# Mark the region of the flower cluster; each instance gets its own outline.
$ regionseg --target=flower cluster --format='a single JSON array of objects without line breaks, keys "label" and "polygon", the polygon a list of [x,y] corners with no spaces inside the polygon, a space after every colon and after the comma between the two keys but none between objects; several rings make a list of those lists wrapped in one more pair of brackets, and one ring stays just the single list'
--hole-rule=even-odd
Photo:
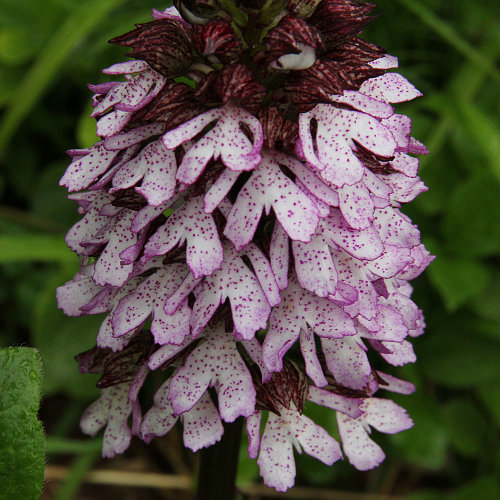
[{"label": "flower cluster", "polygon": [[[282,492],[293,485],[295,473],[293,447],[331,465],[343,456],[339,443],[305,414],[311,402],[335,411],[344,454],[356,469],[367,470],[380,464],[385,454],[370,437],[371,428],[393,434],[413,425],[403,408],[377,394],[380,389],[409,395],[414,386],[371,367],[370,358],[377,355],[396,367],[416,360],[409,338],[423,334],[423,315],[411,299],[411,281],[433,260],[420,241],[419,231],[399,208],[426,189],[417,175],[418,160],[413,154],[426,154],[425,146],[410,136],[411,119],[394,111],[393,105],[422,95],[405,78],[393,71],[398,59],[357,36],[370,20],[374,4],[352,0],[292,0],[258,1],[178,0],[175,7],[153,12],[153,20],[110,42],[131,48],[130,60],[103,70],[118,80],[91,86],[99,142],[89,149],[69,151],[72,161],[61,181],[78,203],[82,219],[71,228],[65,241],[81,258],[81,270],[57,291],[59,305],[67,315],[105,314],[94,348],[78,356],[81,372],[101,373],[102,396],[86,410],[81,422],[83,431],[93,435],[105,426],[103,453],[108,458],[127,449],[133,434],[147,442],[168,432],[181,419],[185,445],[194,451],[220,441],[224,423],[246,418],[250,456],[257,459],[264,482]],[[157,390],[153,406],[142,412],[139,393],[150,371],[161,370],[165,381]]]}]

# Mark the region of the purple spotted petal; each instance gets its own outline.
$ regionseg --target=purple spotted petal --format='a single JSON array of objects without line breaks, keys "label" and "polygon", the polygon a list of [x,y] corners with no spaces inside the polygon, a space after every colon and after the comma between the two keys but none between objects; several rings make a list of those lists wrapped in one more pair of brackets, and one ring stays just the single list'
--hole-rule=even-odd
[{"label": "purple spotted petal", "polygon": [[115,289],[116,291],[113,295],[108,308],[109,313],[101,324],[97,337],[97,345],[101,348],[109,348],[116,352],[117,351],[121,351],[130,341],[136,331],[131,331],[126,335],[119,337],[114,336],[113,322],[112,320],[114,311],[115,311],[121,299],[134,291],[141,280],[140,278],[134,278],[119,288]]},{"label": "purple spotted petal", "polygon": [[370,97],[360,92],[349,90],[345,90],[343,95],[334,95],[330,97],[331,101],[348,105],[354,109],[368,114],[379,119],[388,118],[393,115],[393,108],[385,102],[380,101],[372,97]]},{"label": "purple spotted petal", "polygon": [[405,410],[392,401],[379,398],[371,398],[365,400],[361,407],[364,413],[364,420],[371,426],[380,432],[392,434],[411,428],[413,425],[413,421],[408,415]]},{"label": "purple spotted petal", "polygon": [[371,371],[371,367],[366,354],[366,348],[358,336],[348,336],[341,339],[332,339],[322,338],[321,342],[325,360],[329,370],[335,378],[336,382],[346,387],[357,390],[362,390],[366,387]]},{"label": "purple spotted petal", "polygon": [[248,436],[248,451],[249,457],[253,459],[257,458],[260,445],[260,432],[261,418],[262,414],[261,411],[257,411],[252,415],[246,418],[246,429]]},{"label": "purple spotted petal", "polygon": [[111,458],[118,454],[122,453],[129,447],[131,436],[131,431],[127,423],[128,419],[132,412],[132,404],[128,399],[129,384],[120,384],[102,389],[101,397],[87,408],[81,418],[80,423],[81,428],[84,433],[94,436],[102,427],[107,426],[104,433],[102,455],[106,458]]},{"label": "purple spotted petal", "polygon": [[292,241],[292,247],[296,271],[298,280],[303,288],[312,292],[322,298],[335,293],[338,280],[337,272],[330,251],[329,247],[323,236],[317,235],[312,238],[311,242],[307,243],[303,243],[298,241]]},{"label": "purple spotted petal", "polygon": [[270,487],[274,487],[278,491],[285,491],[293,485],[295,476],[295,463],[293,455],[293,445],[300,453],[302,448],[306,453],[320,460],[324,463],[330,465],[341,458],[340,445],[323,428],[315,424],[312,420],[293,409],[289,410],[280,408],[281,417],[270,412],[261,441],[259,458],[257,462],[265,484]]},{"label": "purple spotted petal", "polygon": [[249,258],[256,276],[268,301],[270,306],[275,306],[281,302],[280,291],[270,263],[264,253],[255,244],[251,243],[245,248],[243,253]]},{"label": "purple spotted petal", "polygon": [[218,412],[208,393],[205,393],[189,412],[184,413],[181,417],[184,426],[183,435],[183,441],[185,446],[195,452],[202,448],[208,447],[219,441],[223,435],[224,429]]},{"label": "purple spotted petal", "polygon": [[[355,111],[343,110],[327,104],[319,104],[308,113],[302,113],[299,118],[299,132],[305,157],[309,163],[321,171],[321,177],[339,187],[355,184],[361,180],[365,167],[353,152],[354,140],[376,155],[384,157],[392,157],[395,151],[396,144],[392,134],[376,119],[366,114]],[[317,123],[317,133],[313,142],[310,128],[313,118]]]},{"label": "purple spotted petal", "polygon": [[354,324],[347,314],[338,306],[326,299],[322,298],[302,289],[296,280],[291,280],[287,289],[282,292],[282,302],[274,308],[271,314],[268,331],[263,346],[264,363],[272,371],[280,371],[282,367],[282,358],[298,338],[301,329],[307,330],[308,326],[319,336],[331,338],[341,338],[347,335],[354,335],[356,332]]},{"label": "purple spotted petal", "polygon": [[96,263],[93,277],[96,283],[103,285],[122,286],[132,273],[133,268],[133,264],[123,264],[120,258],[120,254],[125,250],[136,243],[138,238],[137,234],[131,233],[130,228],[135,212],[127,209],[123,209],[118,216],[110,219],[107,229],[103,233],[106,244]]},{"label": "purple spotted petal", "polygon": [[360,407],[362,400],[356,398],[352,398],[333,393],[327,390],[312,386],[309,389],[308,400],[322,406],[344,413],[352,418],[356,418],[364,414]]},{"label": "purple spotted petal", "polygon": [[153,370],[155,370],[159,368],[166,363],[171,361],[180,353],[193,342],[194,338],[186,337],[183,342],[179,345],[171,344],[166,344],[162,346],[152,354],[149,358],[148,363],[148,367]]},{"label": "purple spotted petal", "polygon": [[231,170],[226,168],[212,185],[205,195],[204,200],[204,209],[206,213],[212,213],[215,209],[222,201],[230,191],[240,174],[240,172]]},{"label": "purple spotted petal", "polygon": [[59,184],[68,188],[69,192],[81,190],[86,188],[101,175],[107,171],[118,154],[119,151],[110,151],[106,149],[103,142],[99,142],[87,151],[89,152],[85,155],[76,157],[72,163],[68,167]]},{"label": "purple spotted petal", "polygon": [[105,216],[101,216],[100,213],[104,205],[112,200],[111,196],[104,192],[100,191],[86,193],[83,197],[79,194],[72,198],[78,201],[80,205],[80,213],[84,214],[83,219],[72,226],[65,238],[66,243],[76,254],[90,255],[106,241],[105,237],[100,235],[101,230],[109,225],[109,218]]},{"label": "purple spotted petal", "polygon": [[362,93],[381,101],[389,103],[398,103],[411,100],[422,95],[411,83],[398,73],[386,73],[378,77],[367,80],[362,84],[359,90]]},{"label": "purple spotted petal", "polygon": [[374,68],[383,69],[393,69],[398,67],[398,58],[394,56],[387,54],[382,57],[373,61],[372,61],[368,64]]},{"label": "purple spotted petal", "polygon": [[191,325],[193,329],[193,336],[198,335],[208,322],[218,307],[226,298],[230,300],[232,315],[236,332],[244,339],[248,340],[252,338],[257,331],[266,327],[271,308],[262,287],[254,273],[250,270],[230,243],[226,241],[224,245],[224,260],[220,269],[215,271],[212,275],[205,278],[196,296],[191,319]]},{"label": "purple spotted petal", "polygon": [[326,238],[337,245],[355,258],[362,260],[373,260],[380,256],[384,250],[384,245],[378,233],[372,225],[362,230],[352,230],[347,224],[340,211],[336,209],[331,209],[329,217],[320,222],[321,231]]},{"label": "purple spotted petal", "polygon": [[352,185],[346,185],[339,189],[339,207],[342,214],[347,223],[352,229],[359,230],[368,229],[374,217],[374,211],[375,207],[374,202],[367,188],[363,182],[358,182]]},{"label": "purple spotted petal", "polygon": [[380,446],[370,439],[363,425],[362,416],[357,419],[353,419],[337,411],[337,420],[340,437],[341,437],[343,450],[349,461],[356,469],[363,471],[369,470],[380,465],[385,460],[385,455]]},{"label": "purple spotted petal", "polygon": [[232,422],[239,416],[249,416],[254,413],[256,395],[249,370],[238,352],[234,336],[219,326],[216,330],[209,330],[203,342],[198,345],[189,355],[185,363],[172,378],[170,385],[169,399],[176,414],[181,414],[191,409],[209,387],[215,386],[218,394],[219,410],[222,419],[228,422]]},{"label": "purple spotted petal", "polygon": [[378,308],[379,312],[375,319],[368,321],[361,316],[357,319],[362,324],[358,327],[360,335],[364,338],[376,340],[383,340],[399,342],[404,340],[408,334],[408,329],[405,325],[403,315],[391,308],[384,305],[379,305]]},{"label": "purple spotted petal", "polygon": [[[174,149],[181,144],[192,139],[210,123],[217,120],[216,125],[200,139],[187,151],[177,172],[177,179],[186,184],[192,184],[201,174],[210,160],[221,158],[222,162],[230,169],[235,171],[252,170],[261,160],[260,151],[263,139],[262,129],[259,121],[246,110],[227,104],[225,107],[209,110],[163,135],[163,141],[168,149]],[[240,127],[240,123],[246,124],[253,134],[253,143],[247,136]]]},{"label": "purple spotted petal", "polygon": [[428,190],[424,183],[419,179],[421,178],[415,176],[411,177],[398,173],[394,173],[386,176],[380,176],[384,183],[391,187],[392,193],[390,196],[390,200],[393,205],[401,203],[407,203],[412,201],[420,194]]},{"label": "purple spotted petal", "polygon": [[[57,288],[56,295],[59,308],[68,316],[80,316],[86,313],[81,308],[88,304],[97,294],[99,294],[104,288],[96,284],[92,279],[92,274],[84,274],[85,268],[75,275],[73,279],[65,284]],[[91,272],[93,274],[93,265]]]},{"label": "purple spotted petal", "polygon": [[350,305],[345,305],[344,310],[354,317],[360,314],[367,319],[374,319],[378,313],[377,302],[378,293],[372,283],[372,275],[366,268],[364,262],[353,258],[344,252],[331,251],[333,256],[340,280],[353,287],[358,292],[357,301]]},{"label": "purple spotted petal", "polygon": [[393,392],[401,394],[408,395],[414,393],[416,388],[412,383],[399,379],[391,375],[378,371],[377,370],[377,374],[380,380],[381,378],[380,387],[383,389]]},{"label": "purple spotted petal", "polygon": [[[211,400],[208,394],[204,394],[191,410],[181,415],[184,426],[183,433],[184,444],[194,452],[202,448],[210,446],[219,441],[223,433],[223,427],[217,410]],[[142,421],[140,429],[140,435],[144,441],[149,442],[155,436],[163,436],[171,430],[177,421],[179,417],[174,414],[171,403],[168,399],[168,394],[170,381],[166,381],[156,393],[154,399],[155,403],[153,407],[147,412]]]},{"label": "purple spotted petal", "polygon": [[266,485],[274,488],[278,491],[285,491],[293,486],[295,477],[295,461],[293,455],[293,441],[288,428],[284,426],[280,417],[270,412],[268,418],[265,429],[260,442],[260,451],[257,463],[260,469],[260,473]]},{"label": "purple spotted petal", "polygon": [[376,350],[380,350],[380,355],[389,363],[394,366],[402,366],[416,361],[416,356],[411,343],[407,341],[397,342],[380,341],[382,342],[372,341],[371,344]]},{"label": "purple spotted petal", "polygon": [[385,243],[403,248],[412,248],[420,244],[420,233],[417,228],[413,225],[409,219],[397,209],[388,207],[384,209],[375,210],[373,223],[379,234]]},{"label": "purple spotted petal", "polygon": [[312,331],[308,330],[300,330],[300,345],[301,353],[305,363],[305,369],[306,373],[317,387],[322,387],[328,385],[328,381],[325,376],[318,357],[314,335]]},{"label": "purple spotted petal", "polygon": [[114,86],[98,104],[93,110],[92,117],[100,116],[113,107],[118,110],[130,113],[139,109],[144,106],[149,102],[160,92],[166,81],[165,77],[150,69],[131,77],[127,81]]},{"label": "purple spotted petal", "polygon": [[174,264],[160,269],[141,283],[134,292],[121,299],[113,315],[113,333],[115,337],[122,336],[143,325],[147,318],[151,316],[151,331],[157,344],[171,344],[180,345],[190,332],[189,321],[191,311],[186,302],[172,315],[166,314],[164,310],[166,299],[171,296],[181,283],[186,270],[185,266],[181,264]]},{"label": "purple spotted petal", "polygon": [[270,246],[270,262],[278,287],[282,290],[286,288],[288,284],[289,254],[289,240],[288,236],[281,225],[279,223],[275,223],[274,229],[272,234]]},{"label": "purple spotted petal", "polygon": [[154,405],[144,416],[141,423],[139,434],[142,439],[146,442],[149,443],[154,436],[162,436],[169,432],[177,422],[178,418],[174,413],[170,402],[168,399],[168,393],[170,381],[168,379],[156,392],[154,398]]},{"label": "purple spotted petal", "polygon": [[161,134],[165,127],[164,123],[154,123],[135,128],[130,130],[105,139],[104,144],[105,148],[110,151],[114,151],[123,150],[141,143],[142,142],[149,139],[154,136]]},{"label": "purple spotted petal", "polygon": [[215,223],[211,214],[206,214],[203,208],[203,196],[193,198],[176,210],[149,240],[144,249],[144,260],[167,253],[175,247],[183,244],[186,240],[186,261],[195,278],[212,274],[215,270],[220,268],[223,258],[223,251]]},{"label": "purple spotted petal", "polygon": [[240,342],[249,356],[252,360],[259,368],[261,372],[262,377],[262,381],[265,383],[271,378],[272,374],[267,368],[264,362],[263,355],[263,351],[262,346],[257,338],[255,337],[249,340],[241,340]]},{"label": "purple spotted petal", "polygon": [[117,75],[135,73],[141,72],[150,69],[149,65],[145,61],[139,60],[134,60],[115,64],[101,71],[108,75]]},{"label": "purple spotted petal", "polygon": [[337,189],[330,185],[323,180],[306,164],[304,164],[293,157],[288,155],[280,154],[279,159],[280,163],[284,165],[292,171],[303,186],[316,198],[320,200],[327,205],[337,207],[339,206],[339,199]]},{"label": "purple spotted petal", "polygon": [[230,239],[239,250],[248,244],[253,237],[264,210],[268,215],[272,207],[278,220],[291,239],[308,242],[315,231],[319,220],[316,205],[280,170],[280,155],[264,152],[261,164],[255,169],[250,178],[239,193],[228,217],[224,235]]},{"label": "purple spotted petal", "polygon": [[393,160],[389,162],[390,166],[395,170],[404,174],[409,177],[414,177],[417,175],[419,164],[419,159],[400,152],[397,152],[395,155]]},{"label": "purple spotted petal", "polygon": [[113,188],[111,192],[114,192],[134,186],[142,179],[142,184],[135,188],[138,193],[144,196],[150,205],[157,206],[167,201],[174,195],[176,183],[176,159],[174,153],[166,149],[162,142],[158,140],[148,144],[134,159],[122,165],[114,176],[112,182]]},{"label": "purple spotted petal", "polygon": [[98,136],[105,138],[110,137],[122,131],[132,117],[132,113],[120,110],[113,110],[102,117],[98,119],[96,127],[96,132]]}]

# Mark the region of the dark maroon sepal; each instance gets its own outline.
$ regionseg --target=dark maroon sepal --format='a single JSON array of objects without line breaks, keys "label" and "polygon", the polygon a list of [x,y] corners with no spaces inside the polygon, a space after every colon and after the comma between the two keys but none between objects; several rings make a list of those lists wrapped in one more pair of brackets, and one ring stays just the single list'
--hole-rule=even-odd
[{"label": "dark maroon sepal", "polygon": [[199,102],[193,89],[186,84],[173,81],[168,81],[156,98],[151,101],[148,105],[134,114],[131,123],[137,126],[152,122],[165,122],[166,126],[165,131],[170,130],[198,115],[207,109]]},{"label": "dark maroon sepal", "polygon": [[225,67],[218,75],[214,83],[215,89],[223,103],[232,101],[252,112],[256,112],[265,96],[266,92],[265,87],[261,84],[254,80],[251,70],[246,66],[242,64],[234,64]]},{"label": "dark maroon sepal", "polygon": [[74,357],[79,364],[80,373],[103,373],[96,386],[100,388],[108,387],[122,383],[132,381],[135,377],[138,369],[148,358],[152,353],[154,349],[154,344],[150,335],[146,332],[141,332],[135,335],[128,345],[121,351],[115,352],[108,348],[101,349],[97,346]]},{"label": "dark maroon sepal", "polygon": [[264,145],[271,149],[281,149],[285,151],[292,150],[298,136],[298,124],[286,119],[276,107],[267,106],[259,109],[257,115],[262,126],[264,137]]},{"label": "dark maroon sepal", "polygon": [[286,15],[280,21],[276,27],[270,30],[264,39],[264,45],[266,49],[266,55],[269,62],[273,61],[286,54],[297,54],[301,52],[301,46],[305,45],[318,49],[322,46],[322,40],[319,31],[314,27],[307,23],[304,19],[291,15]]},{"label": "dark maroon sepal", "polygon": [[309,385],[307,377],[292,361],[284,360],[282,371],[274,373],[268,382],[262,383],[258,370],[254,368],[251,371],[255,388],[257,393],[256,409],[261,410],[268,410],[280,415],[280,408],[284,407],[290,410],[292,401],[298,411],[302,413],[309,389]]},{"label": "dark maroon sepal", "polygon": [[319,30],[327,48],[331,48],[351,36],[359,34],[372,20],[374,17],[369,15],[375,7],[373,3],[362,2],[355,0],[323,0],[308,21]]},{"label": "dark maroon sepal", "polygon": [[169,76],[179,75],[191,64],[192,54],[192,30],[186,23],[173,19],[160,19],[142,24],[138,24],[135,30],[110,40],[111,43],[132,48],[128,56],[137,59],[146,61],[151,67],[160,73]]},{"label": "dark maroon sepal", "polygon": [[242,43],[229,22],[222,20],[215,20],[203,25],[195,25],[194,29],[193,40],[196,52],[203,57],[216,56],[222,62],[226,64],[232,63],[236,61],[240,55],[242,50]]},{"label": "dark maroon sepal", "polygon": [[288,79],[285,85],[285,89],[290,95],[292,101],[300,112],[305,112],[311,109],[318,103],[326,103],[330,102],[330,95],[335,94],[342,94],[344,90],[357,88],[355,82],[351,79],[349,74],[344,72],[340,63],[328,60],[319,60],[310,68],[300,72]]}]

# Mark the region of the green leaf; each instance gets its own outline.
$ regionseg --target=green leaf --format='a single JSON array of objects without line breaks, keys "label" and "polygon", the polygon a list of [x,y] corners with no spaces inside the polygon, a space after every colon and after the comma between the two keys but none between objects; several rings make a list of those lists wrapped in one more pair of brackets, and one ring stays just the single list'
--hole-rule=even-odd
[{"label": "green leaf", "polygon": [[494,268],[491,273],[492,278],[489,283],[484,292],[471,303],[472,308],[476,314],[487,320],[495,321],[496,322],[500,321],[500,270]]},{"label": "green leaf", "polygon": [[99,139],[96,133],[96,125],[95,120],[89,118],[92,111],[90,103],[83,111],[78,121],[77,126],[76,136],[78,144],[80,148],[85,148],[90,147],[96,143]]},{"label": "green leaf", "polygon": [[7,145],[17,128],[33,106],[42,95],[50,84],[54,82],[61,67],[80,42],[116,7],[125,0],[88,0],[73,10],[71,14],[61,25],[40,53],[40,55],[19,85],[14,95],[9,108],[0,124],[0,156],[4,153]]},{"label": "green leaf", "polygon": [[446,244],[451,249],[459,249],[463,255],[476,255],[485,256],[500,252],[500,205],[498,201],[500,197],[500,187],[492,174],[484,173],[473,177],[459,185],[448,204],[443,223],[443,231],[446,238]]},{"label": "green leaf", "polygon": [[454,100],[455,104],[458,104],[457,109],[459,116],[460,123],[464,125],[468,133],[468,137],[477,144],[478,148],[485,157],[492,173],[500,184],[500,159],[498,153],[500,149],[500,127],[486,114],[485,110],[481,110],[477,105],[470,102],[465,102],[461,100]]},{"label": "green leaf", "polygon": [[469,500],[473,499],[488,500],[498,500],[500,497],[500,487],[498,479],[495,477],[478,477],[461,488],[456,493],[450,497],[450,500]]},{"label": "green leaf", "polygon": [[471,299],[482,293],[488,284],[490,275],[486,266],[479,261],[465,258],[454,258],[439,256],[429,269],[428,271],[430,279],[442,297],[448,310],[453,311]]},{"label": "green leaf", "polygon": [[[67,166],[68,162],[58,162],[51,165],[47,165],[38,175],[36,183],[37,187],[30,199],[30,204],[31,212],[41,219],[45,220],[47,225],[49,223],[59,228],[63,231],[71,227],[80,217],[75,209],[75,202],[68,199],[66,189],[59,186],[59,180],[62,176]],[[63,241],[62,235],[60,241],[61,245]]]},{"label": "green leaf", "polygon": [[400,452],[409,462],[425,468],[437,470],[442,468],[446,461],[446,455],[448,440],[446,429],[440,417],[437,403],[431,394],[425,392],[422,388],[417,386],[417,391],[409,397],[397,396],[393,398],[397,403],[405,408],[414,421],[414,426],[408,430],[388,437],[389,440],[396,444]]},{"label": "green leaf", "polygon": [[235,5],[235,3],[230,0],[219,0],[219,3],[222,9],[226,10],[231,16],[234,22],[239,26],[246,26],[248,21],[248,17],[246,13]]},{"label": "green leaf", "polygon": [[2,490],[2,500],[35,500],[39,498],[43,482],[44,464],[44,436],[41,424],[37,417],[40,398],[41,384],[41,368],[40,359],[35,349],[25,348],[9,348],[0,351],[0,482]]},{"label": "green leaf", "polygon": [[464,56],[479,69],[486,72],[498,82],[500,82],[500,72],[496,67],[494,61],[476,49],[457,31],[453,27],[453,26],[443,19],[437,16],[433,11],[418,0],[397,0],[421,19],[422,22],[435,32],[452,47]]},{"label": "green leaf", "polygon": [[8,26],[0,30],[0,63],[3,63],[7,65],[17,65],[22,64],[30,58],[36,52],[37,48],[35,44],[33,44],[25,27],[19,25],[17,26]]},{"label": "green leaf", "polygon": [[[432,380],[450,387],[458,388],[463,387],[472,387],[500,378],[500,341],[477,334],[473,327],[475,322],[470,321],[465,324],[461,324],[461,318],[457,316],[453,317],[443,316],[442,323],[434,323],[434,330],[427,330],[427,337],[423,339],[419,348],[419,362],[421,370]],[[446,331],[447,338],[442,338]]]},{"label": "green leaf", "polygon": [[477,404],[473,400],[462,398],[456,398],[447,402],[442,408],[443,416],[449,436],[450,442],[458,452],[467,457],[476,457],[480,455],[487,439],[487,434],[488,422],[484,415],[477,409]]},{"label": "green leaf", "polygon": [[448,496],[444,494],[437,492],[431,491],[428,491],[424,492],[420,492],[414,493],[407,497],[405,497],[405,500],[443,500],[448,499]]},{"label": "green leaf", "polygon": [[488,409],[490,413],[500,427],[500,386],[497,380],[490,381],[491,382],[483,384],[479,387],[477,392],[483,403]]},{"label": "green leaf", "polygon": [[76,263],[76,257],[67,247],[62,236],[55,236],[40,234],[16,234],[14,235],[4,234],[0,236],[0,264],[9,264],[15,262],[31,261],[40,262],[49,262]]}]

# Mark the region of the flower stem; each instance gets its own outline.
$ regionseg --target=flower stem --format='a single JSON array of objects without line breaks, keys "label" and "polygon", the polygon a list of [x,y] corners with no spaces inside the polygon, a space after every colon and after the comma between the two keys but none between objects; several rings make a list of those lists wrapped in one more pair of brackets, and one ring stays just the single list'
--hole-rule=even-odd
[{"label": "flower stem", "polygon": [[237,470],[243,420],[242,418],[238,418],[234,423],[224,425],[224,433],[220,442],[208,448],[203,449],[200,453],[200,464],[197,496],[197,500],[234,500],[236,495],[235,483]]}]

